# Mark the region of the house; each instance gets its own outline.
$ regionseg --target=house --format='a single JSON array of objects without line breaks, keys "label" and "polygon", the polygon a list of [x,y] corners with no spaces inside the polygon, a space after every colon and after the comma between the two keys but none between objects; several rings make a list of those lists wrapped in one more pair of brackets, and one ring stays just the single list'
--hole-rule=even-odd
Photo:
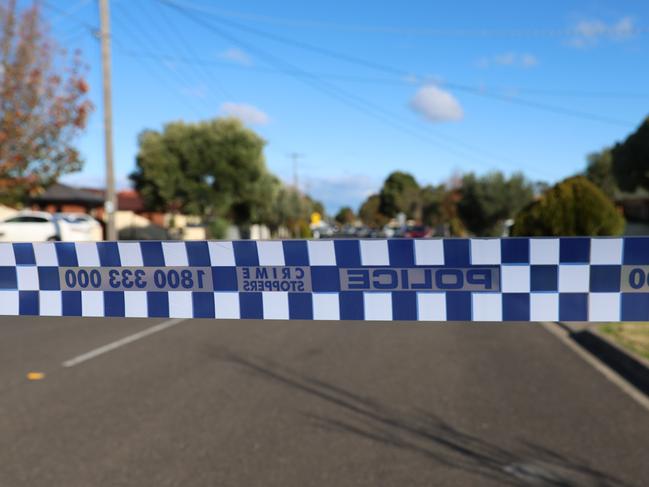
[{"label": "house", "polygon": [[[206,229],[199,216],[176,213],[166,213],[147,210],[140,194],[135,189],[128,189],[117,192],[117,210],[115,214],[115,222],[119,239],[128,240],[165,239],[202,240],[207,237]],[[55,183],[39,194],[30,198],[28,204],[31,209],[52,212],[66,212],[90,214],[104,225],[104,203],[105,193],[103,189],[91,188],[78,188],[59,183]],[[265,225],[251,225],[249,239],[270,239],[270,230]],[[239,228],[231,224],[225,237],[232,239],[240,238]]]},{"label": "house", "polygon": [[29,198],[27,204],[34,210],[46,211],[52,213],[59,212],[82,213],[90,214],[100,220],[103,215],[103,207],[104,203],[103,192],[74,187],[59,183],[55,183],[39,194]]}]

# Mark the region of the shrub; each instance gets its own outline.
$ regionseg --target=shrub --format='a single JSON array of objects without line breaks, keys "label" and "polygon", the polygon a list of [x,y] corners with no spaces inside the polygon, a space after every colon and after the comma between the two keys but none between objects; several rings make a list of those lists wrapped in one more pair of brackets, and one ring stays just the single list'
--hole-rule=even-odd
[{"label": "shrub", "polygon": [[208,237],[212,239],[222,239],[226,237],[227,233],[230,223],[225,218],[215,217],[209,224],[207,229],[208,231]]},{"label": "shrub", "polygon": [[565,180],[557,184],[542,195],[540,199],[530,204],[517,214],[511,233],[512,236],[596,236],[619,235],[623,232],[625,223],[624,219],[612,202],[603,192],[583,176],[577,176]]}]

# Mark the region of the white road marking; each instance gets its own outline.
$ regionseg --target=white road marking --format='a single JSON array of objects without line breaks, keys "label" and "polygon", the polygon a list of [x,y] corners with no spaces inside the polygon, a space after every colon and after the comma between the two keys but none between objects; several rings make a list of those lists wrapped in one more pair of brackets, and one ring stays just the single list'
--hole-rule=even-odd
[{"label": "white road marking", "polygon": [[134,334],[125,337],[68,360],[62,363],[62,367],[72,367],[129,344],[158,332],[162,331],[187,320],[185,319],[170,319]]},{"label": "white road marking", "polygon": [[628,395],[644,408],[649,411],[649,399],[621,376],[598,359],[583,349],[569,337],[568,333],[557,324],[545,322],[540,324],[548,331],[559,339],[563,343],[570,348],[598,371],[607,379]]}]

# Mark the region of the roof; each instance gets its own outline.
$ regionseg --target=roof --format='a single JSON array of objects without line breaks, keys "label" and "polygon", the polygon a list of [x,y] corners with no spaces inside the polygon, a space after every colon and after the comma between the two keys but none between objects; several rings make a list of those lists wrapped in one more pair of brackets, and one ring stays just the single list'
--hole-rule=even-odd
[{"label": "roof", "polygon": [[32,202],[44,204],[50,203],[59,204],[64,203],[73,204],[73,203],[96,207],[104,205],[103,196],[95,192],[69,186],[59,183],[55,183],[49,187],[42,193],[29,199]]},{"label": "roof", "polygon": [[145,209],[143,201],[139,193],[134,190],[124,190],[117,193],[118,206],[117,204],[119,210],[126,211],[141,212]]},{"label": "roof", "polygon": [[[56,204],[69,203],[75,203],[93,207],[98,207],[104,205],[104,198],[105,190],[98,188],[78,188],[56,183],[48,188],[46,191],[30,199],[31,202],[44,204],[51,203]],[[138,192],[132,189],[128,189],[117,192],[117,210],[125,211],[142,212],[146,210],[142,198]]]}]

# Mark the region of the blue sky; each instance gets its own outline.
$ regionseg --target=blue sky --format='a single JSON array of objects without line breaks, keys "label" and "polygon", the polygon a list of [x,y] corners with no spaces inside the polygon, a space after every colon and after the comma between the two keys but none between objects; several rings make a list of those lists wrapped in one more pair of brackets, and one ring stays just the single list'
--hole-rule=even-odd
[{"label": "blue sky", "polygon": [[[292,164],[286,154],[299,152],[300,187],[325,202],[330,213],[343,205],[357,206],[393,170],[411,171],[421,183],[441,183],[457,172],[522,171],[532,179],[552,182],[582,170],[586,155],[626,137],[649,112],[649,4],[637,1],[468,2],[388,1],[325,2],[238,0],[169,0],[166,5],[157,0],[112,0],[114,129],[116,173],[122,187],[134,166],[138,133],[145,129],[161,129],[164,123],[175,120],[195,121],[230,114],[241,117],[268,142],[265,152],[268,167],[286,181],[292,180]],[[99,44],[89,31],[99,23],[97,1],[49,0],[43,12],[63,47],[81,49],[90,68],[91,95],[97,107],[79,144],[86,161],[83,172],[65,178],[72,183],[98,186],[103,183],[103,146]]]}]

